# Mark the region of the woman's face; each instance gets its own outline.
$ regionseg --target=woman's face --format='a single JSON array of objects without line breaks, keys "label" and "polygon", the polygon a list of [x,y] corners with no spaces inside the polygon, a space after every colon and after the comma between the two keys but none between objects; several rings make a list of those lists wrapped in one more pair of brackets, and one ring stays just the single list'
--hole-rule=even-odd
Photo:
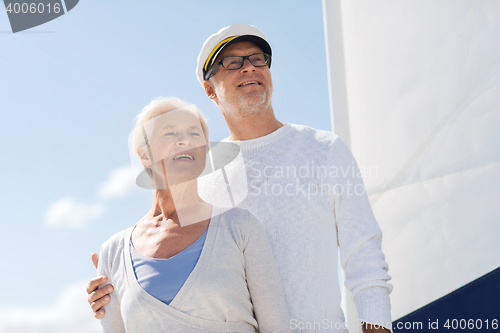
[{"label": "woman's face", "polygon": [[150,162],[155,178],[158,187],[158,181],[166,176],[169,186],[178,184],[195,179],[203,172],[205,165],[207,148],[207,144],[203,130],[197,113],[189,110],[180,109],[168,112],[153,118],[145,129],[147,134],[149,144],[147,153],[150,158]]}]

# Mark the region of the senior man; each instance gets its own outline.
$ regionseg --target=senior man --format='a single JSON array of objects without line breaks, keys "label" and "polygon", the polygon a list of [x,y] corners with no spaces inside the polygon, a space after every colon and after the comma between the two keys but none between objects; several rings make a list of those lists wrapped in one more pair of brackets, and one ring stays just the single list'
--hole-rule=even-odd
[{"label": "senior man", "polygon": [[[218,105],[229,128],[230,137],[225,140],[239,145],[244,160],[248,185],[248,196],[238,205],[254,213],[262,223],[272,247],[279,270],[290,318],[290,327],[296,332],[346,332],[344,315],[340,307],[341,299],[337,276],[337,257],[340,248],[341,263],[346,275],[345,285],[350,290],[365,332],[387,332],[391,327],[389,294],[393,288],[389,283],[388,267],[381,249],[381,231],[373,215],[356,162],[344,142],[333,133],[293,124],[285,124],[277,120],[272,107],[271,48],[264,34],[254,26],[235,24],[221,30],[207,39],[199,55],[196,74],[208,97]],[[108,302],[112,287],[96,289],[107,282],[105,277],[93,279],[88,285],[89,301],[97,319],[106,315],[101,308]],[[204,183],[199,192],[209,194],[224,185],[215,179]],[[98,258],[94,253],[93,260],[95,265]]]}]

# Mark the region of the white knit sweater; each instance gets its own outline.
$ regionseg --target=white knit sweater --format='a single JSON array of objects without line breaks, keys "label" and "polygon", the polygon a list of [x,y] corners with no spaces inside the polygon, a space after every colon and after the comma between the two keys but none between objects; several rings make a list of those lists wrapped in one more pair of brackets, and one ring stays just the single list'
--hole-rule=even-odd
[{"label": "white knit sweater", "polygon": [[[254,214],[262,223],[276,259],[291,320],[291,327],[296,332],[347,332],[338,326],[345,322],[344,315],[340,307],[341,299],[338,281],[338,249],[340,249],[341,263],[346,275],[345,285],[352,293],[360,318],[369,323],[390,327],[390,304],[389,295],[393,287],[389,282],[388,267],[381,249],[381,231],[375,219],[364,188],[357,165],[350,151],[341,139],[333,133],[293,124],[287,124],[272,133],[260,138],[243,141],[232,141],[240,146],[245,166],[241,169],[236,160],[225,167],[225,176],[235,197],[242,192],[241,170],[245,169],[249,195],[238,205]],[[217,197],[217,192],[226,187],[224,179],[213,174],[200,179],[200,195],[207,200]]]}]

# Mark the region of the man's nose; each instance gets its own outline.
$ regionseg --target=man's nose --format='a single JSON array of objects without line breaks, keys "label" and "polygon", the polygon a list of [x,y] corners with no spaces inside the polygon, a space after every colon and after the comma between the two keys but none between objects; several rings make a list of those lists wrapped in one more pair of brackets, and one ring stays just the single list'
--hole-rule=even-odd
[{"label": "man's nose", "polygon": [[256,70],[255,66],[251,63],[249,59],[244,59],[244,62],[242,68],[241,66],[241,71],[245,71],[244,72],[248,71],[252,71]]}]

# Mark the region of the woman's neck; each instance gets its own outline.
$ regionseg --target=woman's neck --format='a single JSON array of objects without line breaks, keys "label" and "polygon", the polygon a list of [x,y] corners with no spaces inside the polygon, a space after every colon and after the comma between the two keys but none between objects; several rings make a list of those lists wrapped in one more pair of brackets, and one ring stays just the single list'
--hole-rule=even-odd
[{"label": "woman's neck", "polygon": [[168,221],[169,224],[174,223],[182,227],[205,220],[210,217],[211,211],[211,206],[200,198],[198,193],[197,180],[193,180],[172,186],[166,189],[158,189],[155,191],[153,203],[151,210],[145,217],[149,219],[153,218],[159,221]]}]

